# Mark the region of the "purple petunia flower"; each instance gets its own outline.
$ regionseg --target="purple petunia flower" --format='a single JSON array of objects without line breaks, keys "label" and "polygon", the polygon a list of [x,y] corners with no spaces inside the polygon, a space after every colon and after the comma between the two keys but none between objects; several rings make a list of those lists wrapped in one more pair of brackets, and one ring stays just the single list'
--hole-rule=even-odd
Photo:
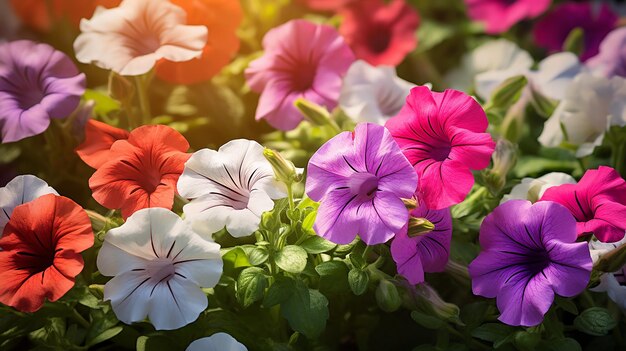
[{"label": "purple petunia flower", "polygon": [[313,156],[309,162],[306,186],[308,196],[315,201],[321,201],[313,229],[321,236],[337,244],[348,244],[358,234],[365,243],[372,245],[383,243],[389,240],[408,223],[408,211],[400,198],[411,198],[417,188],[417,176],[409,162],[403,155],[399,147],[384,127],[369,123],[363,123],[356,126],[354,132],[344,132],[336,136],[323,145]]},{"label": "purple petunia flower", "polygon": [[43,132],[48,128],[51,118],[64,118],[68,116],[76,109],[85,90],[86,84],[85,75],[80,73],[68,56],[48,45],[25,40],[0,43],[0,139],[2,143],[14,142]]},{"label": "purple petunia flower", "polygon": [[396,235],[391,245],[391,250],[392,256],[397,265],[398,271],[404,277],[412,284],[422,283],[424,280],[424,272],[434,273],[443,271],[448,261],[452,234],[452,219],[449,209],[437,210],[429,210],[422,201],[420,206],[411,211],[410,215],[416,218],[425,218],[434,224],[435,228],[430,232],[426,234],[413,237],[408,237],[406,229]]},{"label": "purple petunia flower", "polygon": [[599,54],[587,61],[587,65],[595,72],[599,72],[603,76],[609,78],[616,76],[626,77],[626,28],[622,27],[610,32],[600,45]]},{"label": "purple petunia flower", "polygon": [[600,44],[606,35],[615,28],[619,17],[614,13],[608,5],[604,3],[597,8],[589,2],[579,3],[571,2],[567,2],[557,6],[534,26],[534,39],[537,45],[546,49],[552,52],[557,52],[562,51],[564,42],[572,30],[576,28],[582,28],[584,35],[584,47],[581,56],[581,60],[584,61],[598,54]]},{"label": "purple petunia flower", "polygon": [[555,294],[567,297],[575,296],[584,290],[589,281],[592,267],[592,262],[587,242],[576,243],[576,223],[574,218],[566,208],[555,202],[541,202],[534,204],[524,200],[510,200],[497,207],[483,222],[480,229],[480,244],[483,252],[468,266],[474,294],[490,298],[497,298],[497,306],[501,313],[499,320],[510,325],[534,326],[540,323],[553,302]]}]

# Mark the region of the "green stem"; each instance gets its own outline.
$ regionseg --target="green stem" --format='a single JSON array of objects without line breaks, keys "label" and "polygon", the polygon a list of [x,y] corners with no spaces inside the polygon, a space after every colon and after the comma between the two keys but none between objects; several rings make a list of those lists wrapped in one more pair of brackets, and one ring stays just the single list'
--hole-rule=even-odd
[{"label": "green stem", "polygon": [[147,76],[135,76],[134,79],[137,90],[142,124],[146,125],[150,123],[152,119],[149,99],[148,92],[147,80]]},{"label": "green stem", "polygon": [[90,324],[88,321],[73,308],[72,309],[72,313],[71,315],[73,319],[86,329],[89,329],[91,325]]}]

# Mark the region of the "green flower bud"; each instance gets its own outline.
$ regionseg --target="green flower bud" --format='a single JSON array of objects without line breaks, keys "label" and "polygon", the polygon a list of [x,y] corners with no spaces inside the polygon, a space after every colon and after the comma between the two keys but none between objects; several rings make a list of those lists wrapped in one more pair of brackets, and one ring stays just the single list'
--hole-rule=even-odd
[{"label": "green flower bud", "polygon": [[408,229],[408,233],[407,233],[409,237],[414,237],[426,234],[430,232],[435,229],[434,224],[425,218],[421,218],[411,217],[409,220]]},{"label": "green flower bud", "polygon": [[135,88],[132,82],[123,76],[111,71],[108,81],[108,92],[110,96],[114,99],[124,103],[128,103],[133,99],[135,92]]},{"label": "green flower bud", "polygon": [[535,89],[531,89],[531,104],[537,113],[543,117],[547,118],[551,117],[555,110],[558,105],[558,101],[547,97],[540,93]]},{"label": "green flower bud", "polygon": [[420,299],[421,308],[428,313],[433,313],[441,319],[449,321],[460,321],[460,308],[454,304],[445,302],[433,288],[426,283],[416,285],[415,292]]},{"label": "green flower bud", "polygon": [[497,141],[495,150],[492,156],[493,167],[485,172],[483,176],[485,183],[492,194],[498,194],[503,189],[506,182],[507,175],[515,165],[517,160],[517,146],[506,139],[501,139]]},{"label": "green flower bud", "polygon": [[563,51],[571,52],[578,56],[584,51],[584,31],[581,27],[577,27],[571,30],[563,44]]},{"label": "green flower bud", "polygon": [[298,174],[294,165],[291,161],[287,160],[277,151],[267,148],[265,148],[263,153],[265,158],[269,161],[274,171],[276,178],[280,181],[288,185],[301,180],[301,175]]},{"label": "green flower bud", "polygon": [[391,282],[387,280],[382,279],[379,284],[375,293],[376,300],[378,305],[383,311],[388,312],[392,312],[397,310],[401,306],[402,302],[401,298],[395,285]]},{"label": "green flower bud", "polygon": [[527,78],[523,75],[518,75],[507,79],[498,86],[492,94],[486,108],[484,109],[492,108],[496,108],[505,110],[518,101],[524,88],[525,88],[528,82]]},{"label": "green flower bud", "polygon": [[410,199],[402,199],[403,202],[407,209],[410,211],[416,208],[417,207],[417,203],[416,199],[412,198]]},{"label": "green flower bud", "polygon": [[328,110],[324,107],[316,104],[303,98],[297,98],[294,103],[295,107],[299,110],[306,120],[314,125],[321,126],[331,126],[336,132],[340,132],[341,130],[337,124],[333,119],[330,114]]}]

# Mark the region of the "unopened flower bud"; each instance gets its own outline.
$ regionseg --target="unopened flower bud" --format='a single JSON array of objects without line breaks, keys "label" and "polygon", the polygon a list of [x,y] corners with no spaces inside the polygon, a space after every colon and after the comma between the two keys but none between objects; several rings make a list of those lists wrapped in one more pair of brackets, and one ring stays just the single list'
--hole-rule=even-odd
[{"label": "unopened flower bud", "polygon": [[127,102],[131,101],[135,93],[135,88],[132,82],[125,77],[118,74],[112,71],[109,76],[108,85],[108,90],[109,94],[112,98],[121,102]]},{"label": "unopened flower bud", "polygon": [[547,97],[542,94],[535,89],[531,87],[531,104],[535,110],[538,114],[545,118],[551,117],[555,110],[558,104],[558,101]]},{"label": "unopened flower bud", "polygon": [[280,181],[286,184],[291,184],[295,182],[299,182],[301,178],[292,162],[286,159],[277,151],[267,148],[265,148],[263,153],[265,158],[269,161],[274,171],[276,178]]},{"label": "unopened flower bud", "polygon": [[578,56],[584,51],[584,31],[581,27],[577,27],[570,31],[570,32],[566,38],[563,45],[563,51],[571,52]]},{"label": "unopened flower bud", "polygon": [[498,86],[492,94],[489,102],[487,106],[491,108],[496,108],[505,110],[518,101],[521,96],[523,90],[526,86],[528,82],[527,78],[523,75],[518,75],[507,79]]},{"label": "unopened flower bud", "polygon": [[402,199],[403,202],[406,208],[410,211],[416,208],[417,207],[417,203],[416,199],[412,198],[410,199]]},{"label": "unopened flower bud", "polygon": [[435,229],[434,224],[425,218],[420,218],[412,217],[409,219],[408,230],[407,236],[414,237],[426,234],[430,232]]},{"label": "unopened flower bud", "polygon": [[457,305],[445,302],[432,287],[426,283],[416,285],[416,294],[420,299],[422,307],[425,311],[436,314],[439,317],[444,320],[453,321],[460,321],[459,314],[460,316],[460,310]]},{"label": "unopened flower bud", "polygon": [[516,145],[505,139],[501,139],[497,141],[495,150],[492,156],[493,167],[485,172],[483,176],[486,185],[493,194],[498,194],[504,187],[506,183],[506,176],[515,165],[517,160],[517,149]]},{"label": "unopened flower bud", "polygon": [[393,312],[397,310],[402,305],[402,301],[400,297],[399,293],[395,285],[391,282],[385,279],[382,279],[379,284],[376,290],[375,295],[378,306],[385,312]]},{"label": "unopened flower bud", "polygon": [[601,255],[600,257],[594,265],[593,269],[603,272],[615,272],[619,270],[626,265],[626,244],[623,244],[615,249]]},{"label": "unopened flower bud", "polygon": [[315,125],[320,126],[330,126],[338,132],[341,131],[339,127],[332,117],[328,110],[324,107],[307,100],[303,98],[297,98],[294,103],[295,107],[299,110],[306,120]]}]

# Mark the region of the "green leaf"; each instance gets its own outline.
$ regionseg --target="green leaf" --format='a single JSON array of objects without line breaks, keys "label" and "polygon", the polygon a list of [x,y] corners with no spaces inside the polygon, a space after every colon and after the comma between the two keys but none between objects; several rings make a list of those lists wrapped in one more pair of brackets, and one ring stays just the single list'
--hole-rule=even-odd
[{"label": "green leaf", "polygon": [[348,276],[348,266],[342,261],[327,261],[329,262],[324,262],[315,267],[315,271],[321,276],[320,281],[319,290],[325,293],[341,293],[349,291]]},{"label": "green leaf", "polygon": [[283,302],[287,300],[292,292],[294,288],[294,280],[290,278],[284,277],[279,277],[269,288],[263,301],[263,306],[268,308]]},{"label": "green leaf", "polygon": [[254,266],[260,265],[264,263],[268,260],[269,256],[269,252],[268,252],[267,248],[261,246],[247,245],[242,247],[248,258],[250,264]]},{"label": "green leaf", "polygon": [[327,298],[317,290],[307,289],[301,282],[297,282],[289,299],[281,305],[281,313],[288,321],[292,329],[299,332],[312,339],[318,337],[324,330],[326,325],[326,321],[329,317],[328,304]]},{"label": "green leaf", "polygon": [[263,269],[256,267],[250,267],[243,270],[240,274],[237,281],[237,298],[244,308],[251,305],[255,302],[263,299],[265,289],[267,286],[267,278],[265,277],[265,273]]},{"label": "green leaf", "polygon": [[303,230],[307,231],[307,232],[311,231],[312,233],[313,229],[313,226],[316,218],[317,212],[318,211],[314,211],[307,214],[304,219],[302,225]]},{"label": "green leaf", "polygon": [[576,305],[571,299],[565,298],[558,296],[556,296],[555,301],[557,306],[567,312],[574,315],[578,315],[579,313],[578,309]]},{"label": "green leaf", "polygon": [[168,351],[172,350],[177,349],[177,345],[176,345],[168,338],[164,336],[160,335],[155,335],[153,336],[141,336],[137,338],[136,349],[138,351]]},{"label": "green leaf", "polygon": [[414,321],[423,327],[429,329],[439,329],[445,326],[445,322],[438,318],[431,316],[425,314],[417,311],[412,311],[411,316]]},{"label": "green leaf", "polygon": [[561,339],[554,339],[542,341],[539,345],[538,349],[542,350],[557,351],[582,351],[581,345],[575,340],[571,338],[563,338]]},{"label": "green leaf", "polygon": [[305,269],[307,261],[307,252],[302,248],[298,246],[293,245],[286,246],[276,254],[275,260],[277,265],[282,269],[287,272],[292,273],[300,273]]},{"label": "green leaf", "polygon": [[87,89],[84,94],[83,98],[85,101],[92,100],[95,102],[94,110],[94,114],[98,116],[106,116],[113,111],[120,110],[120,103],[108,96],[108,93],[100,91],[95,90]]},{"label": "green leaf", "polygon": [[599,336],[607,335],[612,329],[616,327],[617,323],[607,309],[599,307],[593,307],[583,311],[574,321],[574,326],[580,331],[590,335]]},{"label": "green leaf", "polygon": [[114,337],[120,333],[123,329],[123,327],[119,326],[117,326],[106,330],[94,338],[88,341],[86,345],[87,346],[89,347],[105,341],[110,339]]},{"label": "green leaf", "polygon": [[496,323],[486,323],[477,328],[472,331],[472,336],[479,339],[496,343],[500,342],[506,339],[514,333],[515,328],[504,324]]},{"label": "green leaf", "polygon": [[454,30],[449,25],[426,19],[424,19],[420,25],[418,32],[418,40],[420,44],[416,51],[419,52],[425,52],[437,45],[441,43],[454,34]]},{"label": "green leaf", "polygon": [[369,282],[369,276],[368,272],[357,268],[350,269],[348,276],[348,281],[351,289],[354,294],[358,296],[363,294],[366,292]]},{"label": "green leaf", "polygon": [[337,245],[318,236],[311,236],[304,241],[300,246],[307,252],[311,254],[317,254],[330,251],[334,249]]},{"label": "green leaf", "polygon": [[243,248],[237,247],[223,255],[224,266],[224,270],[227,271],[243,267],[247,267],[252,266],[248,259]]}]

